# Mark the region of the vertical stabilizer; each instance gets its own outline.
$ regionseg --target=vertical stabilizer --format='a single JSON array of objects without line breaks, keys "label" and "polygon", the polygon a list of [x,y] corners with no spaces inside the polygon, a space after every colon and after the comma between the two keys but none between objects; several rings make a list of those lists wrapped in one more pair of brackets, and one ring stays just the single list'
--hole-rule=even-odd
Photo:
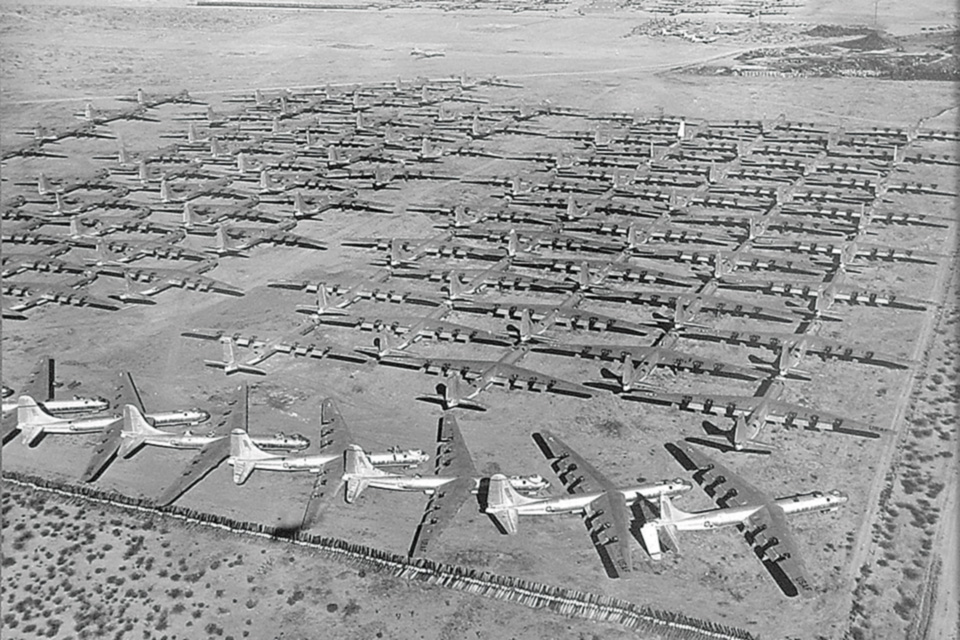
[{"label": "vertical stabilizer", "polygon": [[346,502],[354,503],[369,484],[371,478],[388,474],[375,468],[364,451],[358,445],[349,445],[344,454],[345,458],[344,462],[345,498]]},{"label": "vertical stabilizer", "polygon": [[18,398],[17,417],[17,426],[21,431],[23,445],[32,446],[42,435],[46,427],[63,422],[52,416],[43,410],[31,396],[22,395]]},{"label": "vertical stabilizer", "polygon": [[136,406],[127,404],[123,408],[123,417],[119,455],[125,458],[129,457],[144,444],[148,436],[164,435],[164,432],[149,425],[143,415]]},{"label": "vertical stabilizer", "polygon": [[501,474],[495,474],[490,478],[487,499],[486,513],[492,516],[507,534],[516,534],[518,530],[518,511],[516,506],[534,501],[519,494],[511,485],[508,478]]}]

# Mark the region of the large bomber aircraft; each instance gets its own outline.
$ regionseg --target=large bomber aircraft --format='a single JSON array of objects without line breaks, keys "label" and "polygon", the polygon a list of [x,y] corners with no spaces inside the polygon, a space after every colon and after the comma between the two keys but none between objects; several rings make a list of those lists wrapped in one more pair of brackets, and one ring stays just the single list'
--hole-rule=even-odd
[{"label": "large bomber aircraft", "polygon": [[815,408],[810,408],[780,400],[786,385],[779,379],[771,379],[761,383],[754,396],[721,395],[689,393],[674,393],[657,390],[636,390],[629,398],[633,400],[673,406],[682,409],[729,417],[734,420],[734,427],[722,435],[723,441],[719,443],[708,441],[713,446],[723,448],[731,447],[735,450],[756,451],[755,447],[770,447],[758,439],[769,422],[781,424],[787,427],[799,426],[816,431],[832,431],[861,437],[878,438],[889,430],[864,422],[848,418]]},{"label": "large bomber aircraft", "polygon": [[19,312],[51,302],[64,305],[87,306],[95,308],[110,310],[116,310],[120,307],[113,301],[90,294],[85,287],[97,279],[97,274],[93,271],[87,271],[83,275],[57,283],[5,280],[2,286],[2,295],[14,295],[25,299],[9,306],[12,311]]},{"label": "large bomber aircraft", "polygon": [[453,310],[448,304],[436,309],[425,316],[400,316],[373,312],[368,314],[354,314],[320,315],[317,319],[318,323],[337,326],[354,327],[367,331],[389,331],[401,337],[401,342],[394,345],[395,349],[401,350],[423,338],[429,338],[462,342],[476,342],[494,345],[507,346],[514,343],[510,336],[497,334],[442,319]]},{"label": "large bomber aircraft", "polygon": [[671,331],[662,334],[649,345],[629,345],[566,343],[558,341],[532,345],[532,351],[557,355],[620,363],[620,392],[630,392],[635,387],[646,386],[646,380],[657,366],[680,370],[750,380],[760,379],[764,375],[755,369],[732,364],[682,352],[676,348],[680,334]]},{"label": "large bomber aircraft", "polygon": [[873,306],[883,306],[913,310],[925,310],[931,302],[921,299],[895,294],[864,289],[844,282],[845,275],[842,270],[835,273],[827,282],[792,282],[723,277],[719,282],[720,286],[725,288],[754,291],[776,295],[804,298],[815,302],[817,314],[821,314],[831,308],[835,302],[840,301],[850,304],[863,304]]},{"label": "large bomber aircraft", "polygon": [[555,435],[547,431],[535,435],[544,452],[552,462],[552,467],[570,495],[564,496],[532,497],[520,495],[502,475],[495,475],[490,480],[486,511],[507,535],[517,533],[519,515],[551,515],[569,513],[582,513],[592,539],[612,578],[632,572],[631,534],[632,506],[690,490],[693,485],[682,479],[666,480],[619,488]]},{"label": "large bomber aircraft", "polygon": [[34,400],[42,411],[57,417],[76,415],[86,415],[100,412],[108,407],[109,403],[102,398],[96,397],[91,398],[77,397],[67,400],[55,400],[55,360],[48,356],[43,356],[33,371],[29,380],[23,387],[15,402],[3,402],[2,433],[2,443],[6,444],[18,431],[18,410],[19,396],[25,396]]},{"label": "large bomber aircraft", "polygon": [[[165,412],[148,412],[131,373],[123,372],[120,376],[120,392],[111,404],[113,409],[119,412],[120,416],[105,430],[94,448],[94,452],[81,478],[82,482],[91,482],[99,476],[114,458],[119,450],[124,457],[133,452],[124,449],[125,440],[123,436],[126,418],[125,408],[129,406],[134,408],[142,421],[151,429],[158,430],[157,427],[194,426],[208,420],[210,415],[207,411],[199,409],[182,410]],[[168,432],[160,432],[168,435]]]},{"label": "large bomber aircraft", "polygon": [[[156,502],[162,505],[171,504],[189,489],[228,458],[230,454],[230,438],[221,432],[218,437],[200,446],[199,451],[183,470],[177,480],[166,489]],[[238,389],[228,423],[232,431],[239,430],[246,432],[248,425],[248,388],[244,383]],[[295,450],[304,448],[305,439],[301,436],[285,437],[281,435],[280,442],[287,441],[287,448]],[[127,438],[145,436],[144,431],[135,424],[136,416],[131,414],[131,423],[126,426]],[[126,446],[126,454],[132,454],[136,451],[135,441]]]},{"label": "large bomber aircraft", "polygon": [[817,335],[822,322],[815,320],[811,322],[803,322],[794,333],[747,330],[728,330],[711,327],[693,326],[684,327],[681,334],[683,338],[742,345],[777,351],[786,345],[802,345],[806,353],[816,355],[825,360],[831,358],[871,365],[900,369],[909,368],[913,363],[907,358],[851,344],[844,341],[824,338]]},{"label": "large bomber aircraft", "polygon": [[654,332],[654,327],[578,308],[585,298],[582,294],[575,293],[568,296],[561,302],[557,304],[478,300],[474,301],[453,301],[452,306],[455,311],[483,313],[516,320],[520,320],[523,313],[527,311],[532,321],[559,325],[574,329],[586,329],[594,331],[609,331],[634,335],[647,335]]},{"label": "large bomber aircraft", "polygon": [[817,592],[803,560],[800,549],[786,520],[788,514],[836,511],[848,498],[837,490],[826,493],[816,492],[775,499],[760,491],[718,462],[684,443],[670,444],[666,446],[682,465],[692,473],[693,478],[718,505],[717,509],[692,513],[683,511],[674,506],[668,496],[660,495],[660,516],[649,520],[640,527],[642,539],[652,558],[659,559],[662,555],[660,533],[665,534],[672,546],[678,550],[678,531],[711,530],[726,526],[736,526],[788,598],[798,595],[811,598]]},{"label": "large bomber aircraft", "polygon": [[[445,412],[439,423],[438,445],[435,460],[435,473],[431,476],[411,476],[388,473],[374,467],[371,460],[363,450],[353,445],[345,451],[345,467],[343,477],[345,484],[345,500],[349,503],[355,502],[367,486],[390,490],[423,492],[430,496],[423,518],[418,528],[409,552],[409,556],[421,556],[426,554],[432,544],[455,517],[467,499],[479,490],[478,474],[455,417],[452,413]],[[548,484],[539,476],[513,478],[509,480],[515,486],[527,491],[539,491]]]},{"label": "large bomber aircraft", "polygon": [[[201,274],[217,265],[213,262],[205,261],[198,263],[193,269],[176,269],[156,267],[139,267],[111,262],[99,262],[93,268],[97,274],[123,278],[134,281],[147,283],[133,292],[140,297],[152,297],[170,288],[175,287],[214,292],[228,295],[241,296],[245,294],[242,290],[229,284]],[[118,300],[123,300],[124,292],[110,295]]]},{"label": "large bomber aircraft", "polygon": [[46,434],[77,434],[94,433],[102,431],[117,421],[117,416],[69,417],[56,417],[43,410],[33,398],[27,395],[22,395],[18,398],[17,419],[17,426],[22,436],[22,443],[26,446],[34,446]]},{"label": "large bomber aircraft", "polygon": [[[358,355],[350,350],[336,345],[326,340],[310,338],[318,326],[314,321],[307,321],[284,337],[273,339],[261,339],[255,336],[228,332],[223,330],[198,328],[181,333],[181,336],[220,342],[225,356],[222,361],[204,361],[207,366],[223,369],[226,374],[238,373],[267,374],[258,365],[275,354],[282,353],[298,357],[310,357],[320,359],[328,357],[357,363],[365,362],[366,358]],[[249,359],[242,361],[236,356],[235,347],[250,348],[255,354]]]},{"label": "large bomber aircraft", "polygon": [[[519,387],[537,391],[544,391],[581,397],[590,397],[594,394],[587,387],[515,365],[530,352],[530,344],[507,349],[498,360],[470,360],[455,358],[429,358],[410,354],[386,355],[379,359],[379,363],[406,368],[417,369],[427,373],[446,376],[441,399],[446,408],[461,406],[483,409],[474,399],[482,392],[495,384],[511,389]],[[468,383],[468,393],[462,394],[460,387],[460,377]]]}]

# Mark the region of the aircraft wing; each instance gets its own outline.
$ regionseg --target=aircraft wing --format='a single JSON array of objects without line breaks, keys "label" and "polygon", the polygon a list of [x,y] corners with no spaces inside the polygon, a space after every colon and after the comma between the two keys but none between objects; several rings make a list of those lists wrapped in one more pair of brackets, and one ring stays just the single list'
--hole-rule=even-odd
[{"label": "aircraft wing", "polygon": [[119,418],[111,423],[100,433],[92,456],[80,479],[83,483],[89,483],[94,481],[114,458],[120,446],[122,438],[123,419]]},{"label": "aircraft wing", "polygon": [[693,472],[693,478],[715,502],[721,508],[755,505],[763,507],[748,518],[740,528],[747,540],[755,549],[770,571],[767,561],[775,563],[803,595],[812,595],[812,581],[804,565],[797,545],[782,509],[768,496],[726,467],[689,444],[681,442],[668,444],[667,448],[687,470]]},{"label": "aircraft wing", "polygon": [[224,436],[213,441],[202,448],[187,465],[175,481],[157,499],[157,504],[163,506],[171,504],[229,457],[230,453],[230,437]]},{"label": "aircraft wing", "polygon": [[636,389],[631,392],[630,399],[640,401],[675,406],[679,409],[730,417],[734,417],[748,414],[762,401],[761,397],[683,393],[666,392],[657,390]]},{"label": "aircraft wing", "polygon": [[873,306],[884,306],[916,310],[925,310],[932,302],[921,299],[884,292],[863,290],[847,285],[841,285],[837,290],[836,298],[854,304],[861,304]]},{"label": "aircraft wing", "polygon": [[432,543],[453,520],[466,500],[470,498],[475,485],[476,468],[464,440],[454,413],[445,412],[440,423],[437,452],[435,458],[435,474],[446,477],[455,476],[455,479],[437,488],[429,500],[423,517],[414,537],[409,553],[410,557],[424,555]]},{"label": "aircraft wing", "polygon": [[682,337],[687,338],[746,345],[777,351],[789,340],[804,339],[807,345],[807,353],[825,358],[834,358],[894,368],[909,368],[911,364],[910,360],[895,355],[882,353],[867,348],[851,346],[843,342],[814,336],[775,332],[725,330],[709,327],[685,327],[682,331]]},{"label": "aircraft wing", "polygon": [[772,563],[795,586],[798,593],[804,597],[812,597],[815,593],[812,579],[803,561],[799,547],[789,526],[782,508],[775,504],[770,503],[747,519],[743,526],[743,533],[748,543],[753,547],[756,554],[762,558],[766,567],[773,573],[773,568],[767,563]]},{"label": "aircraft wing", "polygon": [[471,477],[460,477],[439,487],[431,496],[427,504],[421,523],[418,527],[408,554],[412,557],[425,555],[433,542],[445,529],[455,517],[466,500],[471,496],[475,483],[475,479]]},{"label": "aircraft wing", "polygon": [[460,342],[477,342],[496,345],[509,346],[515,342],[509,335],[497,334],[465,325],[444,320],[434,320],[425,322],[419,326],[419,334],[424,337],[452,340]]},{"label": "aircraft wing", "polygon": [[633,570],[630,543],[630,513],[623,495],[611,482],[557,436],[545,430],[538,435],[552,461],[551,466],[569,493],[574,494],[599,492],[603,494],[588,506],[585,520],[593,542],[600,553],[608,558],[619,573],[627,573]]},{"label": "aircraft wing", "polygon": [[496,365],[492,378],[492,383],[509,389],[524,388],[534,391],[545,391],[582,397],[592,397],[593,393],[590,389],[579,384],[571,382],[536,371],[512,365],[500,363]]},{"label": "aircraft wing", "polygon": [[121,384],[120,393],[112,405],[121,408],[128,404],[135,406],[143,414],[147,413],[142,400],[141,396],[130,372],[123,372],[121,375]]},{"label": "aircraft wing", "polygon": [[548,450],[543,453],[550,453],[551,465],[568,492],[572,494],[602,492],[617,489],[611,482],[558,437],[551,432],[544,430],[539,433],[541,443],[545,445]]},{"label": "aircraft wing", "polygon": [[[331,499],[339,493],[343,482],[344,460],[342,454],[338,459],[323,466],[317,476],[307,501],[301,521],[301,530],[307,530],[318,520]],[[332,398],[326,398],[321,402],[319,450],[342,453],[346,448],[349,437],[346,423]]]},{"label": "aircraft wing", "polygon": [[178,477],[161,495],[157,500],[158,504],[162,506],[171,504],[183,494],[216,468],[230,456],[230,438],[228,434],[234,429],[248,430],[248,387],[245,382],[238,387],[234,406],[230,413],[225,434],[201,448],[182,471]]},{"label": "aircraft wing", "polygon": [[36,369],[32,372],[31,377],[28,382],[24,387],[20,395],[29,395],[39,402],[49,401],[55,399],[55,360],[49,356],[42,356]]},{"label": "aircraft wing", "polygon": [[770,403],[770,414],[768,419],[774,422],[778,422],[788,427],[799,426],[813,430],[826,430],[873,438],[879,438],[881,434],[890,430],[872,424],[852,419],[815,408],[810,408],[777,400]]},{"label": "aircraft wing", "polygon": [[585,519],[592,541],[602,555],[606,555],[619,575],[630,573],[633,569],[631,550],[630,513],[624,495],[618,491],[608,491],[587,506]]},{"label": "aircraft wing", "polygon": [[559,355],[607,361],[622,361],[627,354],[636,359],[644,358],[655,351],[658,347],[646,346],[595,344],[571,343],[555,342],[557,343],[539,343],[531,346],[531,351]]}]

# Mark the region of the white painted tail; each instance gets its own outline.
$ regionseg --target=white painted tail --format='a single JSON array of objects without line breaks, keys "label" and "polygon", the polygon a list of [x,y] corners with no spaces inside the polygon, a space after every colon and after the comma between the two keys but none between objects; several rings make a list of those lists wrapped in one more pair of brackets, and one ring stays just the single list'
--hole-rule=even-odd
[{"label": "white painted tail", "polygon": [[132,405],[125,405],[123,409],[123,420],[121,432],[121,441],[119,453],[122,457],[127,458],[143,445],[148,436],[164,435],[164,432],[151,426],[136,406]]},{"label": "white painted tail", "polygon": [[487,499],[486,513],[492,516],[507,533],[512,535],[518,533],[518,511],[516,506],[536,501],[519,494],[512,486],[508,478],[501,474],[495,474],[490,478]]},{"label": "white painted tail", "polygon": [[389,475],[384,472],[375,468],[362,448],[356,445],[349,445],[345,452],[344,470],[345,490],[345,501],[349,503],[355,502],[366,488],[372,478]]}]

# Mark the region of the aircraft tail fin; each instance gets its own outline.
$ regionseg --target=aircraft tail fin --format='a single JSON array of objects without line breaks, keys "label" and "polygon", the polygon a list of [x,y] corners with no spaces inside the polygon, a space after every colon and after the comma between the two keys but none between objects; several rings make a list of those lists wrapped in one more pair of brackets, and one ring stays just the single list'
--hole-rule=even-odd
[{"label": "aircraft tail fin", "polygon": [[40,437],[47,426],[61,422],[42,409],[32,397],[27,395],[22,395],[18,398],[17,415],[17,426],[21,431],[23,445],[32,446]]},{"label": "aircraft tail fin", "polygon": [[653,560],[658,560],[662,559],[662,553],[659,535],[660,528],[656,523],[648,522],[641,526],[640,531],[643,544],[647,552]]},{"label": "aircraft tail fin", "polygon": [[210,153],[212,157],[217,158],[225,156],[226,152],[223,147],[220,143],[219,139],[215,136],[210,136]]},{"label": "aircraft tail fin", "polygon": [[537,327],[531,318],[530,309],[524,308],[521,312],[519,331],[519,339],[522,344],[531,340],[535,334]]},{"label": "aircraft tail fin", "polygon": [[514,229],[511,229],[508,234],[507,256],[514,257],[518,255],[520,251],[518,235]]},{"label": "aircraft tail fin", "polygon": [[674,507],[669,497],[661,492],[660,497],[660,518],[655,521],[645,523],[641,528],[641,535],[645,546],[652,559],[657,560],[662,558],[661,541],[659,535],[661,531],[666,534],[671,546],[675,551],[679,551],[678,529],[676,523],[691,515]]},{"label": "aircraft tail fin", "polygon": [[138,180],[142,183],[147,183],[149,180],[149,171],[147,162],[146,158],[140,158],[138,162]]},{"label": "aircraft tail fin", "polygon": [[461,279],[461,275],[457,270],[450,273],[449,295],[449,299],[454,300],[460,300],[467,296],[468,293]]},{"label": "aircraft tail fin", "polygon": [[182,217],[182,224],[186,227],[196,226],[200,221],[198,220],[193,208],[191,201],[184,202]]},{"label": "aircraft tail fin", "polygon": [[255,445],[248,434],[241,429],[234,429],[230,435],[230,455],[233,461],[233,477],[235,484],[243,484],[249,478],[256,466],[256,461],[268,459],[272,457]]},{"label": "aircraft tail fin", "polygon": [[165,177],[161,177],[160,184],[160,196],[161,202],[165,203],[169,203],[175,200],[168,181]]},{"label": "aircraft tail fin", "polygon": [[128,152],[126,148],[121,141],[118,151],[118,165],[125,166],[130,164],[130,157]]},{"label": "aircraft tail fin", "polygon": [[691,517],[691,514],[680,509],[674,506],[669,496],[664,493],[660,493],[660,507],[661,515],[660,519],[663,524],[675,525],[679,522],[683,520]]},{"label": "aircraft tail fin", "polygon": [[72,237],[81,237],[84,235],[79,223],[79,216],[74,215],[70,217],[69,224],[69,235]]},{"label": "aircraft tail fin", "polygon": [[624,357],[621,364],[620,371],[621,386],[623,391],[630,391],[637,382],[639,367],[635,366],[632,356],[628,353]]},{"label": "aircraft tail fin", "polygon": [[345,480],[345,500],[349,503],[355,502],[368,485],[372,477],[388,475],[386,473],[375,468],[362,448],[356,445],[350,445],[345,452],[344,472]]},{"label": "aircraft tail fin", "polygon": [[517,506],[532,501],[518,493],[511,485],[508,478],[501,474],[495,474],[490,478],[488,491],[486,513],[492,516],[505,532],[512,535],[518,533],[518,522],[519,518]]},{"label": "aircraft tail fin", "polygon": [[123,409],[122,438],[119,451],[119,455],[125,458],[130,457],[139,447],[143,445],[147,436],[164,434],[163,432],[151,426],[136,406],[132,405],[125,405]]},{"label": "aircraft tail fin", "polygon": [[54,194],[55,198],[55,212],[58,214],[63,214],[67,213],[63,199],[62,193],[57,192]]},{"label": "aircraft tail fin", "polygon": [[477,394],[477,390],[469,384],[467,387],[474,390],[465,395],[459,377],[455,375],[449,377],[442,386],[442,399],[444,407],[448,409],[456,407],[471,407],[476,409],[485,410],[484,406],[474,401],[473,397]]},{"label": "aircraft tail fin", "polygon": [[227,375],[239,372],[260,375],[266,375],[265,371],[252,365],[240,362],[237,357],[235,349],[236,345],[232,337],[224,336],[219,339],[223,350],[223,361],[204,360],[204,364],[211,367],[223,369]]},{"label": "aircraft tail fin", "polygon": [[188,144],[196,144],[199,140],[199,138],[195,124],[191,122],[188,126],[187,138]]},{"label": "aircraft tail fin", "polygon": [[110,248],[108,242],[102,238],[98,238],[96,244],[97,261],[104,263],[117,263],[121,257]]},{"label": "aircraft tail fin", "polygon": [[260,173],[259,185],[262,192],[269,192],[277,189],[278,185],[274,181],[267,168],[263,168]]}]

